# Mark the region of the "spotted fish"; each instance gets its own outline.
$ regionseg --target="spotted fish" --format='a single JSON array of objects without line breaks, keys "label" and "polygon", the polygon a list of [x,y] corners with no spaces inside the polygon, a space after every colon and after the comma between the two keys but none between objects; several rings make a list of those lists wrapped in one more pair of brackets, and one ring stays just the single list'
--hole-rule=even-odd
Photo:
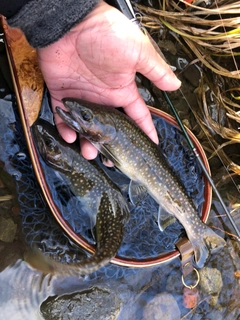
[{"label": "spotted fish", "polygon": [[59,171],[64,173],[69,179],[73,193],[80,198],[84,205],[86,210],[89,210],[91,216],[94,212],[92,211],[96,209],[96,236],[97,248],[95,254],[89,258],[77,264],[73,264],[65,265],[43,256],[40,252],[31,252],[28,256],[28,262],[33,265],[36,259],[38,262],[37,268],[39,268],[39,261],[41,262],[40,269],[46,273],[50,273],[68,275],[80,275],[89,274],[97,270],[108,263],[116,254],[122,241],[124,224],[129,214],[127,204],[118,189],[94,160],[90,162],[83,158],[79,153],[79,147],[65,143],[58,134],[56,128],[49,123],[43,120],[38,120],[32,129],[35,142],[42,157],[48,165]]},{"label": "spotted fish", "polygon": [[211,252],[215,252],[225,245],[225,241],[206,225],[202,222],[192,201],[187,194],[183,186],[173,174],[157,145],[151,141],[149,137],[126,115],[111,107],[102,106],[84,101],[66,97],[63,101],[67,111],[57,107],[57,113],[67,124],[86,138],[106,157],[112,161],[117,167],[131,179],[139,183],[147,189],[149,193],[165,211],[173,215],[178,219],[185,229],[188,237],[193,246],[195,262],[196,267],[202,268],[209,258]]}]

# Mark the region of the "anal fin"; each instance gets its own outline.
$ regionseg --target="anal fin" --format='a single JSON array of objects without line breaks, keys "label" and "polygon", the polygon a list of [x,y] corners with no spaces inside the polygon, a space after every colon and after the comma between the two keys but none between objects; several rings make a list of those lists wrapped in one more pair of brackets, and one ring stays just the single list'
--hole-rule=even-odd
[{"label": "anal fin", "polygon": [[176,220],[175,216],[174,216],[165,210],[163,207],[159,206],[158,213],[158,220],[157,220],[160,231],[164,231],[168,226],[176,222]]}]

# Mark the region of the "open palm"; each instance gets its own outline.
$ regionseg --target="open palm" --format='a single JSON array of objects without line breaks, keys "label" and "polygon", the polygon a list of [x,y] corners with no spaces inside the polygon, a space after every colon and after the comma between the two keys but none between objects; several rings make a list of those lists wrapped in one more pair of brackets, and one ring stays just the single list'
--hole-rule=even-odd
[{"label": "open palm", "polygon": [[[116,107],[122,106],[128,115],[148,134],[153,141],[157,142],[157,135],[147,107],[138,92],[135,82],[135,73],[140,72],[156,84],[162,90],[176,90],[180,84],[168,66],[159,56],[148,39],[137,26],[130,22],[122,13],[101,1],[90,14],[62,38],[50,46],[38,50],[39,61],[46,83],[51,95],[53,110],[57,106],[63,107],[61,99],[65,97],[73,97]],[[77,135],[56,115],[55,119],[59,132],[67,142],[73,142]],[[84,141],[82,145],[82,153],[86,158],[91,159],[95,157],[97,152],[88,142]]]}]

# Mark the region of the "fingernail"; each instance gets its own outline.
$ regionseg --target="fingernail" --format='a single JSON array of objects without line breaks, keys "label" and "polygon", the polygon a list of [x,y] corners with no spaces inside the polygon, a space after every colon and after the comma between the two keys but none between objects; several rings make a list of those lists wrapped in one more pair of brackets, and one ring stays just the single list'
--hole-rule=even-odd
[{"label": "fingernail", "polygon": [[171,87],[178,88],[181,86],[181,82],[176,76],[173,72],[169,72],[171,73],[166,74],[164,78],[164,80],[166,87],[170,87],[168,86],[171,85]]},{"label": "fingernail", "polygon": [[179,87],[180,87],[182,83],[176,76],[176,83],[178,86]]}]

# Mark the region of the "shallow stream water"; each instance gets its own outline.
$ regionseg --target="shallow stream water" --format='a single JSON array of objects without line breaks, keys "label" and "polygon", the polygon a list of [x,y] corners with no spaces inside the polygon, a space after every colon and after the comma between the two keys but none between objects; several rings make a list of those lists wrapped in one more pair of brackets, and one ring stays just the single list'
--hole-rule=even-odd
[{"label": "shallow stream water", "polygon": [[[36,244],[46,253],[63,262],[78,261],[86,257],[87,253],[72,242],[55,221],[42,196],[33,173],[20,123],[18,116],[3,44],[0,41],[0,67],[1,71],[0,94],[0,113],[1,117],[0,136],[0,273],[0,319],[26,320],[45,319],[91,319],[106,319],[131,320],[164,319],[168,320],[189,319],[197,320],[218,319],[234,320],[240,319],[240,246],[235,237],[228,236],[226,232],[234,233],[218,201],[214,197],[208,223],[219,230],[215,231],[226,239],[227,246],[217,254],[213,255],[208,263],[200,272],[200,282],[197,288],[197,302],[195,308],[189,308],[189,300],[184,293],[180,259],[176,259],[156,267],[142,268],[127,268],[110,264],[96,272],[87,276],[69,277],[43,276],[40,272],[29,267],[24,260],[24,255],[29,245]],[[221,187],[220,191],[229,208],[238,194],[231,182]],[[148,235],[143,230],[142,215],[140,220],[134,222],[135,232],[142,242],[138,252],[143,253],[148,244],[144,246],[144,240]],[[174,243],[179,235],[179,229],[174,227],[169,235],[163,238],[166,250],[171,250]],[[141,91],[146,100],[151,101],[154,105],[160,102],[153,99],[148,90],[143,87]],[[234,218],[240,228],[240,212],[236,210],[234,214]],[[190,94],[192,89],[188,82],[184,82]],[[132,230],[130,225],[127,234]],[[160,230],[157,236],[161,238]],[[217,174],[213,167],[213,173]],[[77,226],[76,222],[72,223]]]}]

